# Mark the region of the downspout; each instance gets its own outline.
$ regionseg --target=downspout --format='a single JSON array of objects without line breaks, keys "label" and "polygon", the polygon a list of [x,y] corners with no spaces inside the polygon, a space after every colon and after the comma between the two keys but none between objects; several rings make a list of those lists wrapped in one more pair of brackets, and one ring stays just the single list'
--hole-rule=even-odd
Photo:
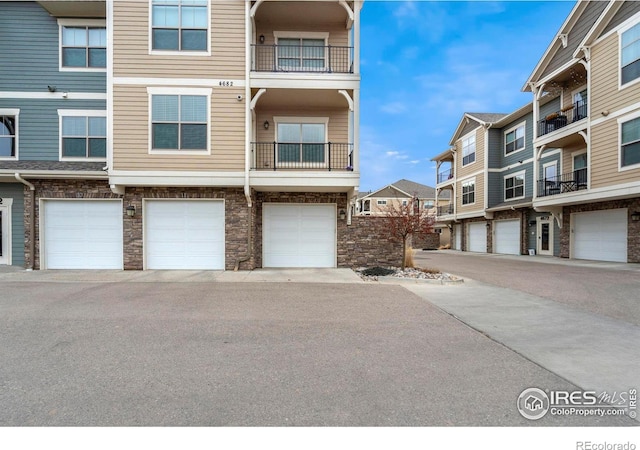
[{"label": "downspout", "polygon": [[247,212],[248,216],[247,229],[247,250],[244,256],[238,258],[234,267],[234,271],[238,271],[241,263],[249,261],[252,255],[252,228],[253,224],[252,215],[252,206],[249,171],[251,160],[251,137],[250,132],[252,124],[252,120],[249,113],[251,94],[250,78],[251,52],[251,41],[252,31],[249,25],[251,19],[250,14],[250,2],[245,2],[245,96],[245,163],[244,186],[244,193],[247,203]]},{"label": "downspout", "polygon": [[19,173],[15,173],[15,179],[21,183],[28,187],[31,192],[31,202],[29,214],[31,218],[29,234],[30,238],[30,256],[29,267],[26,268],[27,271],[33,271],[34,267],[35,255],[35,192],[35,186],[31,183],[22,178]]}]

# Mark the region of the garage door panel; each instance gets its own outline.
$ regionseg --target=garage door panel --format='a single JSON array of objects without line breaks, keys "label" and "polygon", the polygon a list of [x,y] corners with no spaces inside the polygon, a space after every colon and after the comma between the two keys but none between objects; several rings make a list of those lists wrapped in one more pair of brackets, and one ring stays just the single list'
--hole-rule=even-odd
[{"label": "garage door panel", "polygon": [[145,204],[145,244],[146,268],[163,270],[172,269],[201,270],[223,270],[225,254],[224,229],[224,203],[220,201],[195,200],[173,201],[147,200]]},{"label": "garage door panel", "polygon": [[520,220],[504,220],[495,222],[495,252],[501,254],[509,254],[520,255]]},{"label": "garage door panel", "polygon": [[335,205],[264,204],[263,213],[263,245],[264,267],[336,267],[336,239],[335,234],[336,220]]},{"label": "garage door panel", "polygon": [[486,229],[486,225],[483,221],[482,223],[473,223],[469,224],[468,229],[468,233],[469,241],[467,246],[469,251],[474,252],[482,253],[486,253],[487,243]]},{"label": "garage door panel", "polygon": [[627,262],[627,209],[615,209],[611,210],[573,213],[573,258],[584,259],[621,262]]},{"label": "garage door panel", "polygon": [[43,205],[44,211],[44,250],[46,267],[50,269],[122,269],[123,261],[122,203],[118,201],[72,201],[46,200]]}]

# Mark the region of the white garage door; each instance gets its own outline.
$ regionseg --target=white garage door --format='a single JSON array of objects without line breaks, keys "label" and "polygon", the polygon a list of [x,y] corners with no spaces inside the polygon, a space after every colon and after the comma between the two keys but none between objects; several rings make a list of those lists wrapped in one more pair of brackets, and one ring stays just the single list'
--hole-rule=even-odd
[{"label": "white garage door", "polygon": [[486,233],[486,222],[481,222],[479,223],[472,223],[468,225],[468,237],[467,250],[473,252],[486,253],[487,244]]},{"label": "white garage door", "polygon": [[328,205],[268,204],[264,203],[263,208],[263,267],[336,267],[336,206],[332,204]]},{"label": "white garage door", "polygon": [[520,255],[520,220],[505,220],[503,221],[498,221],[494,222],[495,226],[495,253],[506,254]]},{"label": "white garage door", "polygon": [[573,258],[606,261],[627,262],[627,209],[615,209],[609,210],[579,213],[572,214],[573,224]]},{"label": "white garage door", "polygon": [[43,204],[44,258],[43,267],[47,269],[123,269],[123,222],[122,202],[118,200],[70,200],[66,201],[56,200],[45,200]]},{"label": "white garage door", "polygon": [[145,204],[144,220],[145,226],[145,269],[152,269],[219,270],[224,270],[225,262],[224,201],[197,200],[187,201],[161,200],[147,200]]}]

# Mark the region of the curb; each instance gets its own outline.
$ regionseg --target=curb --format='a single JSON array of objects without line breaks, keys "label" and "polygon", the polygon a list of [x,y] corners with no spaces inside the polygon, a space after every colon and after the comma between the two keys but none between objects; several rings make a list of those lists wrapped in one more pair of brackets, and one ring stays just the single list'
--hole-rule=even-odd
[{"label": "curb", "polygon": [[382,282],[386,284],[424,284],[447,285],[458,285],[464,283],[464,279],[461,278],[444,280],[445,279],[428,279],[408,278],[404,278],[389,276],[378,276],[378,282]]}]

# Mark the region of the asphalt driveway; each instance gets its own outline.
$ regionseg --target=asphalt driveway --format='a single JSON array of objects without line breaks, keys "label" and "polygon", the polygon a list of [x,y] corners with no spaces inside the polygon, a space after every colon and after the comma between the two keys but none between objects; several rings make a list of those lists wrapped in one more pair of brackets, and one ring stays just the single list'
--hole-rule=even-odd
[{"label": "asphalt driveway", "polygon": [[617,417],[546,417],[534,423],[521,417],[516,409],[516,399],[525,387],[543,386],[555,389],[576,389],[570,383],[473,330],[401,287],[375,284],[226,283],[199,282],[165,283],[28,282],[3,280],[0,291],[0,425],[78,426],[193,425],[315,426],[490,425],[630,425],[633,420]]}]

